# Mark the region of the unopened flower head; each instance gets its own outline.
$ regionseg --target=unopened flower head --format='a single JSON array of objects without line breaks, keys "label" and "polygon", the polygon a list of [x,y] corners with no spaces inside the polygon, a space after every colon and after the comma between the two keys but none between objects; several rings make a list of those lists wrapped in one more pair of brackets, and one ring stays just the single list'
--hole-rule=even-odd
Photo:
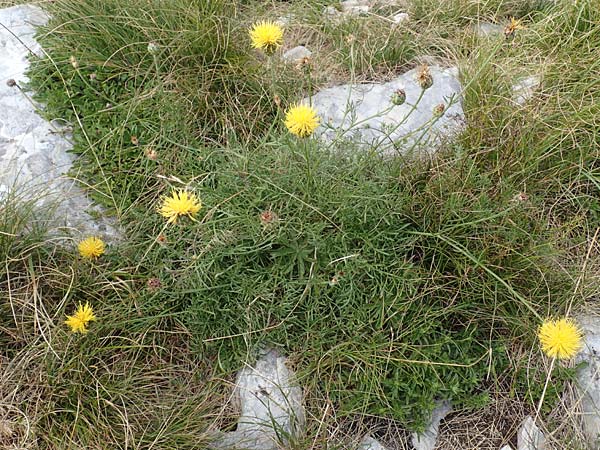
[{"label": "unopened flower head", "polygon": [[439,117],[440,117],[444,114],[446,106],[442,103],[439,103],[434,107],[433,112],[434,116]]},{"label": "unopened flower head", "polygon": [[75,56],[71,55],[69,59],[71,64],[74,69],[77,69],[79,66],[78,62]]},{"label": "unopened flower head", "polygon": [[159,213],[166,218],[168,223],[176,223],[179,218],[185,216],[193,219],[193,218],[201,208],[201,201],[195,194],[182,190],[171,192],[171,196],[163,197],[161,206],[159,208]]},{"label": "unopened flower head", "polygon": [[157,53],[158,53],[159,47],[157,43],[153,42],[149,42],[147,47],[147,51],[151,54],[153,55]]},{"label": "unopened flower head", "polygon": [[269,55],[274,53],[283,43],[283,28],[279,25],[270,21],[263,21],[253,25],[249,32],[252,44],[252,47],[262,50]]},{"label": "unopened flower head", "polygon": [[73,333],[77,333],[78,332],[84,334],[88,332],[87,327],[90,322],[96,320],[92,307],[87,303],[82,306],[81,302],[73,315],[67,317],[64,324],[68,325]]},{"label": "unopened flower head", "polygon": [[399,106],[405,103],[406,99],[406,94],[404,90],[405,89],[398,89],[392,94],[391,101],[394,105]]},{"label": "unopened flower head", "polygon": [[417,83],[419,84],[422,89],[426,89],[430,88],[433,84],[433,78],[430,71],[429,67],[427,65],[423,65],[417,70],[416,79]]},{"label": "unopened flower head", "polygon": [[145,154],[147,158],[153,161],[156,161],[158,158],[158,154],[156,150],[152,147],[147,147],[145,150]]},{"label": "unopened flower head", "polygon": [[316,129],[319,126],[320,120],[315,109],[310,106],[301,104],[296,104],[289,108],[286,114],[285,121],[285,125],[290,132],[302,138],[310,136]]},{"label": "unopened flower head", "polygon": [[543,352],[548,356],[554,358],[567,359],[575,356],[581,347],[582,335],[581,331],[573,321],[567,318],[555,320],[548,319],[543,322],[538,331],[538,336]]},{"label": "unopened flower head", "polygon": [[270,209],[268,210],[264,210],[260,215],[260,219],[261,223],[264,227],[268,227],[272,225],[278,221],[279,219],[277,214],[271,210]]},{"label": "unopened flower head", "polygon": [[158,278],[154,277],[147,280],[147,286],[149,291],[155,291],[159,290],[162,286],[162,281]]},{"label": "unopened flower head", "polygon": [[78,249],[81,256],[88,259],[95,259],[101,256],[105,251],[105,246],[104,242],[100,238],[92,236],[85,239],[78,244]]}]

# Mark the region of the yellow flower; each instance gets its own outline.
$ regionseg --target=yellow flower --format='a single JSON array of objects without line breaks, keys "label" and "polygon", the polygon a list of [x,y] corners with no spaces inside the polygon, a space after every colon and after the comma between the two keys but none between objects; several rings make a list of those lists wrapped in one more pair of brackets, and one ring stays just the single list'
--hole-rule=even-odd
[{"label": "yellow flower", "polygon": [[254,24],[249,33],[252,43],[252,47],[264,50],[267,54],[271,54],[277,50],[283,43],[283,31],[282,27],[271,21],[265,21]]},{"label": "yellow flower", "polygon": [[173,191],[170,197],[164,197],[161,205],[159,211],[162,216],[168,219],[168,223],[176,223],[179,217],[184,216],[191,218],[200,210],[202,206],[200,201],[195,194],[183,190],[178,191]]},{"label": "yellow flower", "polygon": [[565,318],[557,320],[548,319],[543,322],[538,331],[538,336],[543,351],[550,357],[562,359],[567,359],[575,356],[581,347],[582,333],[575,323],[569,319]]},{"label": "yellow flower", "polygon": [[100,238],[91,236],[85,239],[78,244],[78,249],[81,256],[85,258],[92,259],[98,258],[100,256],[105,253],[105,244]]},{"label": "yellow flower", "polygon": [[71,316],[67,316],[67,320],[65,320],[65,324],[69,326],[74,334],[75,333],[79,332],[83,334],[87,333],[87,326],[90,321],[96,320],[91,306],[87,302],[83,307],[80,303],[75,313]]},{"label": "yellow flower", "polygon": [[311,135],[319,125],[320,120],[314,108],[306,105],[298,104],[293,106],[286,112],[285,125],[290,132],[300,137],[306,137]]},{"label": "yellow flower", "polygon": [[517,30],[520,30],[525,28],[522,24],[521,20],[516,19],[512,16],[509,24],[505,27],[504,32],[505,36],[508,38],[513,36]]}]

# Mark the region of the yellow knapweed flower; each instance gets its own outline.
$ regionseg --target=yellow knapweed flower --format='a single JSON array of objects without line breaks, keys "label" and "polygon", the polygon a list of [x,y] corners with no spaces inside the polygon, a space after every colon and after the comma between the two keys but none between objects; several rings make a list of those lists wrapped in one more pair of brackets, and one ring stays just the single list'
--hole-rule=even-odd
[{"label": "yellow knapweed flower", "polygon": [[87,302],[83,307],[80,303],[74,314],[71,316],[67,316],[67,320],[65,320],[65,324],[69,326],[74,334],[75,333],[79,332],[83,334],[87,333],[87,326],[89,322],[96,320],[92,307]]},{"label": "yellow knapweed flower", "polygon": [[268,21],[265,21],[254,24],[249,33],[252,43],[252,47],[265,51],[265,53],[270,54],[274,53],[283,43],[283,28],[274,22]]},{"label": "yellow knapweed flower", "polygon": [[505,36],[508,38],[513,36],[517,30],[520,30],[525,28],[522,24],[521,20],[516,19],[512,16],[509,24],[505,27],[504,32]]},{"label": "yellow knapweed flower", "polygon": [[565,318],[557,320],[548,319],[543,322],[538,331],[538,336],[542,349],[549,357],[563,359],[567,359],[575,356],[581,347],[582,333],[575,323],[569,319]]},{"label": "yellow knapweed flower", "polygon": [[309,106],[300,104],[295,104],[286,112],[285,125],[290,132],[302,138],[311,135],[319,125],[320,121],[315,109]]},{"label": "yellow knapweed flower", "polygon": [[195,194],[182,190],[177,191],[173,191],[170,197],[163,197],[162,204],[159,209],[160,214],[164,217],[168,219],[168,223],[176,223],[178,219],[183,216],[193,217],[202,207],[201,202]]},{"label": "yellow knapweed flower", "polygon": [[105,244],[100,238],[92,236],[85,239],[78,244],[78,249],[81,256],[85,258],[92,259],[98,258],[100,256],[105,253]]}]

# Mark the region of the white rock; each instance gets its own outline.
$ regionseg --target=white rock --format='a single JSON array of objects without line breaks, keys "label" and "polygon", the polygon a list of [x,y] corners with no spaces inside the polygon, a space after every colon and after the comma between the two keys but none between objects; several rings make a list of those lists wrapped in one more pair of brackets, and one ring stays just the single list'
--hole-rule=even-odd
[{"label": "white rock", "polygon": [[212,448],[217,449],[258,450],[276,450],[285,447],[290,436],[300,436],[304,430],[305,417],[302,402],[302,390],[296,383],[294,375],[286,366],[286,358],[280,355],[274,350],[269,350],[256,362],[255,367],[249,367],[242,369],[238,375],[234,395],[239,400],[241,412],[236,431],[222,434],[212,443]]},{"label": "white rock", "polygon": [[286,26],[290,24],[294,19],[295,21],[295,16],[292,14],[287,14],[283,16],[280,16],[275,22],[281,26]]},{"label": "white rock", "polygon": [[370,1],[366,0],[347,0],[340,2],[341,9],[343,13],[346,13],[352,15],[358,15],[368,13],[371,7],[370,5]]},{"label": "white rock", "polygon": [[340,12],[338,9],[333,6],[327,6],[324,10],[324,15],[330,18],[334,18],[341,14],[341,10]]},{"label": "white rock", "polygon": [[405,13],[399,13],[392,16],[392,21],[396,24],[401,24],[410,20],[409,14]]},{"label": "white rock", "polygon": [[386,448],[375,439],[368,435],[363,438],[357,450],[387,450]]},{"label": "white rock", "polygon": [[20,87],[11,86],[13,80],[20,86],[28,81],[25,74],[29,64],[28,58],[30,52],[39,53],[39,46],[34,39],[35,27],[46,22],[47,16],[40,8],[29,5],[22,5],[0,10],[0,62],[0,183],[17,192],[20,198],[34,200],[41,208],[51,208],[55,227],[67,227],[87,235],[92,234],[109,238],[117,235],[110,221],[103,219],[94,219],[86,212],[96,209],[78,184],[66,175],[72,165],[74,157],[67,152],[72,146],[67,140],[68,134],[63,128],[58,129],[38,115],[35,108]]},{"label": "white rock", "polygon": [[576,358],[577,363],[585,362],[586,364],[577,371],[577,387],[581,396],[581,408],[583,416],[583,431],[592,448],[600,448],[600,318],[588,316],[579,318],[578,322],[584,334],[584,344],[582,349]]},{"label": "white rock", "polygon": [[510,445],[506,445],[504,446],[499,450],[513,450],[511,446]]},{"label": "white rock", "polygon": [[371,8],[369,0],[348,0],[340,2],[340,10],[333,6],[327,6],[324,11],[324,15],[330,19],[336,21],[349,17],[368,14]]},{"label": "white rock", "polygon": [[450,402],[446,401],[439,402],[432,414],[430,424],[422,434],[412,433],[411,438],[411,442],[415,450],[434,450],[439,431],[440,422],[452,411],[452,406]]},{"label": "white rock", "polygon": [[312,54],[310,50],[303,46],[297,46],[285,52],[283,56],[284,61],[292,63],[296,63],[301,61],[305,58],[310,58]]},{"label": "white rock", "polygon": [[513,85],[512,92],[513,90],[513,99],[517,104],[522,105],[529,99],[533,96],[534,92],[541,84],[541,80],[539,76],[534,75],[522,79]]},{"label": "white rock", "polygon": [[542,432],[536,425],[532,417],[528,415],[523,422],[517,436],[517,450],[544,450],[547,448],[546,439]]},{"label": "white rock", "polygon": [[[444,69],[433,65],[430,69],[434,84],[424,91],[417,82],[415,78],[418,69],[412,70],[387,83],[349,84],[332,87],[320,91],[312,97],[311,102],[321,119],[321,125],[316,131],[316,135],[327,141],[347,139],[372,147],[382,154],[391,155],[403,152],[414,146],[424,148],[433,148],[443,140],[451,138],[464,127],[464,115],[461,102],[461,85],[457,77],[457,68]],[[394,106],[391,101],[392,95],[399,89],[404,89],[406,96],[405,104]],[[439,104],[444,104],[445,110],[440,118],[435,115],[434,110]],[[308,103],[310,99],[305,99],[303,103]]]},{"label": "white rock", "polygon": [[474,25],[474,30],[477,35],[481,37],[490,37],[502,35],[504,34],[504,28],[500,25],[492,23],[486,22],[481,22]]}]

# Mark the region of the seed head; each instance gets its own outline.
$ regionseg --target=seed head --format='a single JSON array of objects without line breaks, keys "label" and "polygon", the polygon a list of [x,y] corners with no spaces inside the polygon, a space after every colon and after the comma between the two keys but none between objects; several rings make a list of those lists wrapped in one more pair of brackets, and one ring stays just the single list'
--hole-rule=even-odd
[{"label": "seed head", "polygon": [[425,90],[429,88],[433,85],[433,78],[430,71],[429,67],[426,65],[422,65],[418,70],[416,76],[416,80],[420,87]]}]

